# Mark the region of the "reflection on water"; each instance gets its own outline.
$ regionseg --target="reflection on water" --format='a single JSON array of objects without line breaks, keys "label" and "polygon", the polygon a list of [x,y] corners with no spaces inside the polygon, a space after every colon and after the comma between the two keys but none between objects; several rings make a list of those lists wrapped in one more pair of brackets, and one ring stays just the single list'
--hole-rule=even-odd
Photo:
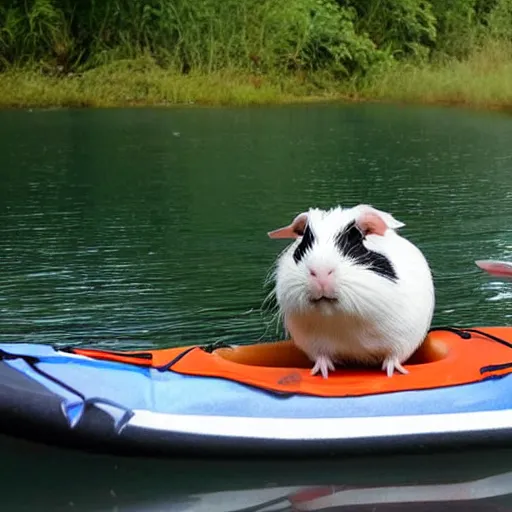
[{"label": "reflection on water", "polygon": [[[444,484],[391,486],[384,487],[378,486],[366,488],[360,485],[352,486],[338,485],[302,487],[285,487],[268,489],[219,492],[206,494],[193,495],[186,501],[169,503],[169,509],[187,512],[260,512],[338,511],[379,512],[403,511],[420,512],[450,510],[489,512],[503,510],[511,511],[512,503],[512,471],[479,480]],[[146,510],[162,510],[162,503]]]},{"label": "reflection on water", "polygon": [[349,457],[337,460],[298,459],[294,461],[274,460],[230,461],[226,460],[122,458],[63,450],[0,437],[3,467],[8,468],[0,482],[3,498],[2,509],[11,512],[34,510],[64,510],[84,512],[227,512],[313,511],[400,512],[454,511],[503,512],[512,510],[512,474],[509,461],[512,454],[510,449],[469,452],[448,452],[437,454],[390,456],[386,460],[369,457]]},{"label": "reflection on water", "polygon": [[[488,301],[492,302],[499,301],[506,301],[512,299],[512,283],[502,279],[495,278],[489,280],[489,282],[482,285],[482,289],[489,293]],[[507,317],[511,317],[508,314]]]}]

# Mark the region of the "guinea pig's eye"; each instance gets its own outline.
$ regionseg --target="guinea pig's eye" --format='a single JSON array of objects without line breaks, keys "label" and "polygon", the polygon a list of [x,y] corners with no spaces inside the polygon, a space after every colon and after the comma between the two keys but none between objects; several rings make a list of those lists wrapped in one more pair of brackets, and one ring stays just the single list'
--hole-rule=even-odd
[{"label": "guinea pig's eye", "polygon": [[340,235],[339,240],[342,245],[347,245],[351,246],[360,242],[364,240],[365,236],[357,226],[355,223],[350,226]]},{"label": "guinea pig's eye", "polygon": [[366,237],[365,233],[360,230],[358,226],[354,223],[350,228],[347,233],[350,238],[353,239],[363,239]]},{"label": "guinea pig's eye", "polygon": [[367,234],[366,232],[362,231],[359,227],[355,226],[353,228],[357,234],[357,236],[362,237],[360,238],[365,239]]},{"label": "guinea pig's eye", "polygon": [[339,250],[342,254],[346,254],[351,251],[361,246],[361,242],[365,239],[364,234],[360,230],[355,224],[346,227],[336,238],[336,244]]},{"label": "guinea pig's eye", "polygon": [[314,242],[314,235],[310,228],[306,226],[303,232],[303,236],[300,242],[296,248],[294,252],[293,257],[296,263],[299,263],[304,256],[308,250],[310,250]]}]

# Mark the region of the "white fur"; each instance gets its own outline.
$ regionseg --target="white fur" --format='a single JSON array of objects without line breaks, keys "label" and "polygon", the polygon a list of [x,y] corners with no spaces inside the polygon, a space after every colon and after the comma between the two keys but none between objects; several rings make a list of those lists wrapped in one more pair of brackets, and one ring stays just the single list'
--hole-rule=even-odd
[{"label": "white fur", "polygon": [[[297,265],[291,256],[302,238],[297,239],[278,259],[275,274],[276,282],[275,289],[277,301],[287,330],[298,347],[302,349],[315,364],[312,373],[321,372],[325,378],[334,361],[340,363],[353,361],[381,365],[390,377],[395,370],[408,373],[400,364],[409,358],[423,341],[431,324],[435,302],[433,281],[429,266],[421,251],[409,241],[397,234],[394,229],[405,225],[397,221],[389,214],[374,209],[386,223],[388,228],[383,236],[369,235],[364,243],[367,248],[385,254],[392,263],[399,280],[393,282],[341,255],[334,243],[335,236],[349,223],[371,206],[360,205],[353,208],[344,209],[339,207],[326,211],[311,208],[308,213],[308,222],[315,235],[315,241],[312,248]],[[337,302],[333,303],[314,304],[308,298],[308,264],[323,264],[335,267]]]}]

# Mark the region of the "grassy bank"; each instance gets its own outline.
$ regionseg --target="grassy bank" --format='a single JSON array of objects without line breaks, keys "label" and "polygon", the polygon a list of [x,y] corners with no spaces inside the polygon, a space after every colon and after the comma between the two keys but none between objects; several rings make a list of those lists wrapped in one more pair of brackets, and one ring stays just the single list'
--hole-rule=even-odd
[{"label": "grassy bank", "polygon": [[233,105],[278,104],[332,100],[365,101],[386,101],[425,104],[447,104],[490,109],[512,109],[512,45],[487,44],[464,60],[453,59],[437,64],[397,64],[382,71],[363,81],[335,81],[328,73],[292,74],[282,76],[225,70],[205,74],[197,73],[181,74],[168,71],[158,66],[150,59],[139,59],[119,61],[81,73],[62,76],[51,76],[26,68],[10,70],[0,74],[0,107],[106,107],[198,104],[209,105]]},{"label": "grassy bank", "polygon": [[284,3],[267,0],[103,0],[97,3],[74,0],[1,0],[0,5],[0,107],[23,107],[169,105],[189,104],[230,105],[270,104],[337,99],[454,104],[488,108],[511,108],[512,35],[512,0],[289,0]]},{"label": "grassy bank", "polygon": [[208,105],[241,105],[286,103],[336,97],[338,92],[325,80],[320,82],[292,77],[260,76],[242,72],[225,70],[206,74],[192,73],[186,75],[170,72],[142,60],[133,60],[100,67],[87,72],[60,77],[48,76],[26,69],[13,70],[0,75],[0,107],[103,107],[199,104]]},{"label": "grassy bank", "polygon": [[381,74],[359,89],[358,94],[359,98],[411,103],[428,104],[459,105],[474,108],[512,110],[512,45],[507,43],[491,42],[484,47],[473,52],[467,59],[461,60],[454,59],[443,63],[419,65],[402,65],[387,73]]}]

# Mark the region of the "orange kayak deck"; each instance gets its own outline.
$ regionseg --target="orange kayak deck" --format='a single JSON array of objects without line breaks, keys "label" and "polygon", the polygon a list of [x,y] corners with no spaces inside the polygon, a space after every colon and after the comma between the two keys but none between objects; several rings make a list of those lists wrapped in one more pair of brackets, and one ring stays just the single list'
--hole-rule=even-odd
[{"label": "orange kayak deck", "polygon": [[183,375],[226,379],[268,391],[286,394],[301,394],[322,397],[339,397],[360,396],[448,387],[468,384],[505,376],[512,372],[512,327],[480,327],[471,329],[457,328],[439,328],[431,330],[422,345],[403,366],[410,372],[405,375],[395,373],[390,379],[380,368],[339,367],[326,379],[310,373],[313,363],[289,340],[217,348],[213,346],[190,346],[165,349],[115,352],[95,349],[71,348],[67,351],[95,359],[114,361],[179,373]]}]

